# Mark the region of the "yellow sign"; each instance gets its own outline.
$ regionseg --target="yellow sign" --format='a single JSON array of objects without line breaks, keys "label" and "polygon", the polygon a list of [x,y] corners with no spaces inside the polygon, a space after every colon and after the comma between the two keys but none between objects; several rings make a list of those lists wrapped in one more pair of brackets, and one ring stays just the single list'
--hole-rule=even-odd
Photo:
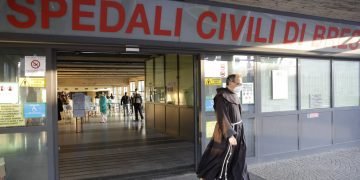
[{"label": "yellow sign", "polygon": [[25,126],[25,120],[23,117],[23,109],[22,105],[14,104],[0,104],[0,127],[22,126]]},{"label": "yellow sign", "polygon": [[210,85],[221,86],[222,84],[221,78],[205,78],[205,85]]},{"label": "yellow sign", "polygon": [[206,122],[206,138],[210,138],[214,135],[213,134],[217,121],[208,121],[210,122]]},{"label": "yellow sign", "polygon": [[45,87],[45,78],[20,78],[19,81],[19,86],[22,87]]}]

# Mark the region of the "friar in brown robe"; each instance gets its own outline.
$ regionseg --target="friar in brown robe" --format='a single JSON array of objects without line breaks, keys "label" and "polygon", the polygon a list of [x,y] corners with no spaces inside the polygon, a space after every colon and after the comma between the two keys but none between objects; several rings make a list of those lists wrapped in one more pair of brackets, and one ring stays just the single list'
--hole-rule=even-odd
[{"label": "friar in brown robe", "polygon": [[211,180],[219,179],[236,180],[249,180],[249,176],[247,171],[246,158],[246,146],[244,134],[244,128],[241,117],[241,109],[240,100],[234,90],[241,85],[241,76],[236,74],[228,75],[226,82],[227,88],[217,88],[217,94],[214,98],[214,107],[217,119],[217,121],[212,138],[207,147],[201,159],[197,173],[197,174],[200,179]]}]

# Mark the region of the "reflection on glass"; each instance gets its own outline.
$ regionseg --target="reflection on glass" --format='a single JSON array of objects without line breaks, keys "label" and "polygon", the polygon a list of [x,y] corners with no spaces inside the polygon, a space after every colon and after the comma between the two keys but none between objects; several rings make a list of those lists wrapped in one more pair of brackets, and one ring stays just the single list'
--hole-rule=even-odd
[{"label": "reflection on glass", "polygon": [[180,55],[179,58],[179,105],[182,105],[193,106],[194,95],[193,82],[194,77],[193,74],[193,56],[191,55]]},{"label": "reflection on glass", "polygon": [[155,77],[154,96],[154,102],[163,103],[165,103],[165,89],[164,74],[165,76],[164,69],[164,56],[160,56],[155,58]]},{"label": "reflection on glass", "polygon": [[45,65],[46,59],[45,54],[43,50],[35,49],[5,48],[1,48],[0,53],[0,127],[35,126],[44,125],[46,118],[46,94],[44,70],[33,70],[40,66],[39,69],[42,69],[41,65]]},{"label": "reflection on glass", "polygon": [[177,66],[177,55],[175,54],[171,55],[166,55],[166,76],[165,74],[166,80],[166,102],[167,104],[171,104],[178,105],[178,86],[177,71],[178,73]]},{"label": "reflection on glass", "polygon": [[[261,103],[262,112],[283,111],[292,110],[296,110],[296,102],[297,104],[296,95],[296,58],[270,57],[261,57]],[[281,95],[285,88],[287,96],[286,98]],[[279,82],[283,81],[286,80],[287,87],[284,82],[283,84],[279,84]],[[280,72],[280,75],[275,75],[275,73]],[[273,86],[276,81],[277,85]]]},{"label": "reflection on glass", "polygon": [[242,107],[242,112],[254,112],[255,108],[255,101],[254,72],[254,56],[238,55],[206,55],[202,58],[203,60],[204,78],[205,104],[205,111],[209,112],[213,111],[213,99],[216,94],[216,89],[222,87],[226,87],[226,79],[227,75],[234,74],[238,74],[242,75],[243,87],[242,91],[237,93],[241,101]]},{"label": "reflection on glass", "polygon": [[359,106],[360,104],[360,98],[359,100],[360,94],[360,88],[359,84],[360,80],[359,73],[360,75],[360,62],[352,61],[333,61],[333,73],[334,95],[334,106],[336,107],[355,106]]},{"label": "reflection on glass", "polygon": [[146,94],[145,98],[146,102],[152,102],[154,101],[153,97],[154,85],[154,71],[153,73],[154,64],[153,66],[154,60],[152,59],[146,61],[146,74],[145,78],[146,88]]},{"label": "reflection on glass", "polygon": [[301,93],[301,109],[325,108],[330,107],[330,61],[328,60],[300,59],[300,75],[301,83],[300,81]]},{"label": "reflection on glass", "polygon": [[47,144],[47,138],[45,132],[36,133],[22,133],[4,134],[0,134],[0,157],[3,157],[5,159],[6,171],[7,179],[29,179],[48,180],[48,173]]}]

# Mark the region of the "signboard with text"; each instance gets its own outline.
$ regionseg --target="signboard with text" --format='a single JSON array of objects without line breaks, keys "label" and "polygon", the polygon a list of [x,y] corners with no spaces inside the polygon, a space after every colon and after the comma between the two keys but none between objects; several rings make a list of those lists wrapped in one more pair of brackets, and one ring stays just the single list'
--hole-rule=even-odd
[{"label": "signboard with text", "polygon": [[81,93],[75,93],[72,95],[73,103],[73,116],[76,117],[84,117],[85,115],[85,105],[86,107],[85,103],[86,97],[85,99],[85,94]]},{"label": "signboard with text", "polygon": [[306,52],[327,52],[347,56],[360,56],[360,25],[338,23],[279,15],[260,12],[190,3],[164,0],[141,0],[133,1],[113,0],[111,1],[40,1],[28,2],[4,1],[0,7],[0,32],[51,35],[93,37],[124,39],[136,39],[175,42],[198,43],[222,45],[231,45],[241,47],[256,47],[257,50],[264,49],[268,51],[277,50],[288,50]]},{"label": "signboard with text", "polygon": [[0,104],[0,127],[6,127],[21,126],[25,126],[25,120],[23,117],[23,109],[22,105],[16,104]]},{"label": "signboard with text", "polygon": [[22,87],[45,87],[45,78],[19,78],[19,86]]},{"label": "signboard with text", "polygon": [[46,117],[46,104],[44,103],[25,103],[24,106],[24,118],[41,118]]}]

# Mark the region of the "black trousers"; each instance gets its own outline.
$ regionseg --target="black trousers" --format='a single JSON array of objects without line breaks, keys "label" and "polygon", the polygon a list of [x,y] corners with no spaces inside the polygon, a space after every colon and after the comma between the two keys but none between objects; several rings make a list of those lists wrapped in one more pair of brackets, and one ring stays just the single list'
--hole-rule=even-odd
[{"label": "black trousers", "polygon": [[141,105],[140,103],[134,103],[135,115],[135,120],[138,120],[138,113],[140,113],[141,119],[144,119],[142,112]]}]

